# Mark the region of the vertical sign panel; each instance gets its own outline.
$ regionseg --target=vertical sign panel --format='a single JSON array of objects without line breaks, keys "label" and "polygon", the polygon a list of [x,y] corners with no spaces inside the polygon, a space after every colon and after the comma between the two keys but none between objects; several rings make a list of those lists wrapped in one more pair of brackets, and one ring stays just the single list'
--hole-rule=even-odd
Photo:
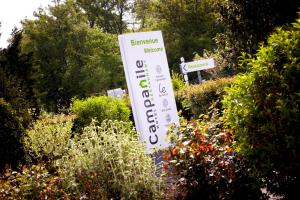
[{"label": "vertical sign panel", "polygon": [[167,128],[171,123],[179,124],[178,115],[170,76],[164,44],[161,31],[154,31],[119,35],[119,42],[126,78],[129,93],[131,101],[136,128],[140,135],[140,140],[146,144],[146,151],[148,152],[152,149],[160,149],[168,146],[166,131],[167,133]]}]

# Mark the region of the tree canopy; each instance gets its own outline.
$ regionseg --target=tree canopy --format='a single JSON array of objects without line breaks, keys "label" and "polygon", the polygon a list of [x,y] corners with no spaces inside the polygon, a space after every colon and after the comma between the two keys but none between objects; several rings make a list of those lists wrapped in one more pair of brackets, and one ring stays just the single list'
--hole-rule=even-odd
[{"label": "tree canopy", "polygon": [[[86,18],[73,1],[67,1],[63,4],[58,4],[49,8],[48,12],[42,9],[36,14],[37,20],[23,20],[24,38],[22,45],[23,52],[33,52],[34,64],[38,71],[38,80],[36,87],[40,93],[41,102],[49,109],[54,111],[69,106],[71,98],[75,96],[80,97],[88,96],[97,93],[101,93],[110,87],[123,86],[123,73],[122,71],[116,36],[109,33],[105,33],[98,29],[89,27],[86,22]],[[113,76],[117,72],[119,76]]]}]

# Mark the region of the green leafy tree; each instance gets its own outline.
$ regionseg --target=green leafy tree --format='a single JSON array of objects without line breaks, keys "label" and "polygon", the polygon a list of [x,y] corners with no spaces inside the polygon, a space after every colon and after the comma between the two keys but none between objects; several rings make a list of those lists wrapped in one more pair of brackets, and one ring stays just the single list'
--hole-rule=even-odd
[{"label": "green leafy tree", "polygon": [[[62,108],[68,107],[70,103],[70,99],[75,96],[82,97],[89,96],[96,93],[103,93],[107,88],[121,85],[124,77],[121,70],[119,50],[117,48],[117,41],[116,37],[108,33],[102,33],[101,30],[90,28],[86,22],[86,18],[80,9],[76,5],[74,1],[70,0],[63,3],[59,3],[48,8],[48,11],[44,10],[40,10],[36,14],[37,20],[26,20],[23,22],[25,38],[23,41],[23,51],[33,52],[35,65],[38,70],[38,80],[37,88],[41,95],[40,96],[41,101],[48,110],[57,111]],[[119,73],[116,77],[114,73]]]},{"label": "green leafy tree", "polygon": [[109,33],[104,33],[97,29],[87,29],[86,38],[82,48],[85,48],[83,57],[84,59],[84,64],[81,68],[81,73],[84,74],[84,78],[81,80],[80,85],[87,96],[93,95],[101,93],[102,94],[107,92],[105,91],[109,88],[125,87],[125,80],[124,73],[119,52],[119,47],[117,41],[117,36]]},{"label": "green leafy tree", "polygon": [[[59,3],[54,6],[49,6],[49,14],[47,14],[46,10],[40,9],[35,15],[38,20],[25,20],[23,24],[25,36],[27,40],[24,40],[24,44],[23,51],[34,52],[34,63],[39,73],[37,87],[40,92],[40,98],[43,103],[47,102],[46,108],[55,111],[68,104],[68,100],[71,96],[72,91],[63,84],[64,79],[68,78],[66,72],[71,72],[70,68],[75,66],[69,64],[67,57],[67,47],[70,41],[69,33],[73,30],[74,24],[78,24],[82,23],[83,19],[78,13],[73,5],[73,1],[68,1],[64,4]],[[75,75],[76,78],[79,74],[77,75],[69,73],[69,76]],[[79,89],[78,84],[72,86]]]},{"label": "green leafy tree", "polygon": [[213,38],[217,32],[222,30],[222,26],[216,22],[216,13],[213,8],[211,0],[196,1],[180,0],[164,0],[160,1],[142,0],[136,1],[135,10],[137,21],[141,23],[141,28],[148,29],[161,29],[163,33],[166,47],[170,64],[172,65],[179,62],[179,58],[183,56],[188,60],[192,60],[196,53],[202,54],[204,49],[212,49],[214,46]]},{"label": "green leafy tree", "polygon": [[293,22],[297,17],[297,12],[300,5],[300,1],[296,0],[267,0],[263,1],[259,0],[254,0],[250,1],[246,0],[217,0],[217,9],[221,16],[221,22],[227,27],[227,33],[218,36],[217,40],[222,49],[227,49],[224,53],[225,59],[229,60],[231,65],[236,66],[238,61],[238,58],[242,52],[253,53],[258,49],[260,42],[266,41],[268,35],[273,31],[275,27],[284,25],[284,24]]},{"label": "green leafy tree", "polygon": [[109,33],[117,33],[122,34],[125,29],[126,31],[126,25],[124,22],[125,18],[124,18],[126,14],[130,13],[132,7],[132,3],[128,0],[76,0],[76,4],[85,11],[85,15],[87,16],[89,26],[92,28],[97,27],[103,31]]},{"label": "green leafy tree", "polygon": [[10,103],[13,109],[17,111],[17,115],[22,119],[22,124],[25,128],[30,124],[31,120],[36,117],[39,113],[39,106],[37,101],[36,94],[33,87],[35,81],[34,77],[35,71],[32,65],[32,54],[22,54],[20,51],[20,44],[22,37],[22,31],[15,30],[12,35],[11,42],[8,47],[0,52],[0,79],[1,83],[0,92],[0,98],[2,98],[9,103]]},{"label": "green leafy tree", "polygon": [[32,86],[33,86],[34,79],[31,77],[34,71],[31,64],[31,55],[25,54],[21,54],[20,49],[20,42],[22,37],[22,33],[18,31],[14,31],[9,45],[6,49],[0,50],[0,173],[5,166],[9,166],[16,168],[20,162],[24,161],[24,150],[22,142],[24,131],[30,124],[34,117],[38,116],[38,105],[35,97],[35,93]]},{"label": "green leafy tree", "polygon": [[293,25],[293,27],[287,30],[279,29],[269,37],[267,45],[261,47],[255,57],[244,59],[242,64],[251,70],[247,73],[239,76],[233,86],[227,90],[228,94],[223,102],[225,106],[225,115],[228,119],[228,124],[236,130],[237,141],[236,145],[238,152],[244,155],[255,168],[257,172],[265,181],[269,190],[278,194],[282,195],[287,199],[296,199],[299,197],[300,177],[299,169],[300,163],[300,98],[300,37],[300,18]]},{"label": "green leafy tree", "polygon": [[135,22],[139,27],[141,29],[146,29],[147,27],[151,27],[151,20],[153,20],[154,16],[154,12],[153,1],[149,0],[136,0],[134,3],[133,13],[134,15]]}]

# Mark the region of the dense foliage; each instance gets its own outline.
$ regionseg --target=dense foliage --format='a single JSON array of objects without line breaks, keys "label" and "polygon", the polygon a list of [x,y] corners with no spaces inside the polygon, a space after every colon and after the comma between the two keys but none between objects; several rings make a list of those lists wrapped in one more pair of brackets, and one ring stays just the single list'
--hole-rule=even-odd
[{"label": "dense foliage", "polygon": [[[5,199],[37,199],[50,198],[54,199],[59,198],[65,199],[76,198],[107,199],[124,197],[130,199],[161,199],[164,186],[162,179],[157,175],[154,163],[149,155],[144,154],[144,146],[140,144],[136,133],[129,122],[107,121],[103,121],[100,126],[96,126],[94,122],[89,126],[84,129],[81,135],[77,135],[71,138],[71,117],[61,115],[55,116],[43,115],[26,134],[24,142],[27,151],[34,159],[43,164],[33,165],[24,165],[19,171],[14,171],[7,169],[0,178],[0,195]],[[15,144],[12,152],[0,151],[9,156],[15,156],[11,153],[17,151]],[[7,161],[14,161],[12,157]]]},{"label": "dense foliage", "polygon": [[60,173],[65,179],[66,186],[85,194],[91,199],[155,199],[159,199],[161,195],[161,182],[160,178],[156,176],[154,164],[150,156],[145,154],[143,145],[140,144],[136,133],[132,127],[131,123],[126,122],[110,121],[104,120],[99,127],[93,123],[89,126],[85,128],[82,134],[70,141],[70,147],[66,155],[56,162]]},{"label": "dense foliage", "polygon": [[186,84],[185,84],[183,75],[175,72],[173,70],[172,72],[172,83],[173,89],[175,93],[184,88]]},{"label": "dense foliage", "polygon": [[288,199],[293,199],[299,197],[300,177],[299,171],[300,161],[300,89],[300,19],[287,30],[279,29],[269,37],[267,45],[261,47],[256,55],[252,58],[247,58],[240,64],[249,69],[249,73],[239,76],[231,88],[226,91],[230,94],[224,99],[225,110],[225,114],[228,118],[228,124],[236,130],[236,135],[238,139],[237,145],[237,149],[241,154],[246,155],[248,159],[255,167],[260,175],[265,178],[268,188],[272,191],[283,195]]},{"label": "dense foliage", "polygon": [[[7,48],[0,48],[0,199],[200,199],[264,199],[262,189],[286,199],[297,199],[300,195],[300,114],[299,110],[300,104],[300,20],[291,27],[285,24],[295,20],[300,0],[195,0],[53,0],[51,5],[37,10],[34,14],[35,18],[23,20],[21,30],[14,29]],[[129,96],[120,100],[105,96],[107,90],[126,86],[117,40],[117,33],[162,30],[170,68],[173,68],[172,81],[175,92],[177,106],[186,119],[181,121],[181,126],[170,130],[171,146],[164,152],[166,180],[162,179],[150,155],[144,153],[144,146],[139,143],[137,134],[132,128]],[[216,68],[201,72],[205,79],[213,79],[200,85],[186,86],[179,74],[179,60],[182,56],[188,61],[214,57]],[[44,114],[39,118],[40,110],[56,114]],[[223,78],[243,72],[236,78]],[[277,25],[282,27],[269,37]],[[197,73],[190,73],[191,81]],[[233,84],[229,90],[225,88]]]},{"label": "dense foliage", "polygon": [[107,96],[100,96],[98,97],[90,97],[86,99],[82,100],[74,99],[72,105],[72,111],[76,116],[74,123],[74,127],[73,130],[79,131],[85,126],[89,125],[93,118],[100,123],[104,120],[107,119],[113,120],[128,121],[130,115],[130,111],[123,99],[117,99]]},{"label": "dense foliage", "polygon": [[24,38],[22,42],[22,53],[33,53],[33,62],[34,66],[37,70],[37,80],[35,87],[39,92],[39,98],[46,110],[57,112],[62,109],[69,107],[71,98],[77,96],[80,98],[105,92],[107,88],[114,87],[121,87],[124,83],[124,79],[116,36],[108,33],[104,33],[100,30],[91,28],[86,24],[86,19],[77,7],[74,1],[69,0],[64,3],[60,3],[47,9],[42,9],[36,14],[37,20],[27,20],[23,21],[24,33]]},{"label": "dense foliage", "polygon": [[217,36],[217,43],[222,46],[220,50],[225,58],[229,61],[230,65],[237,67],[238,59],[242,52],[255,53],[258,48],[260,43],[266,41],[269,34],[273,32],[275,27],[282,26],[286,24],[291,23],[297,18],[297,12],[299,11],[300,1],[296,0],[250,0],[252,1],[244,0],[218,0],[216,3],[216,7],[220,16],[221,23],[227,28],[225,32]]},{"label": "dense foliage", "polygon": [[217,32],[222,31],[222,25],[216,19],[217,15],[218,15],[212,5],[214,1],[208,0],[204,0],[200,2],[196,1],[182,0],[183,1],[173,0],[164,0],[160,1],[150,0],[136,0],[136,15],[141,25],[142,30],[153,30],[158,29],[162,30],[169,61],[171,67],[174,67],[174,71],[180,69],[173,64],[179,64],[179,59],[183,56],[188,60],[192,60],[195,54],[198,53],[202,55],[204,49],[208,49],[211,50],[215,46],[213,39],[216,35]]},{"label": "dense foliage", "polygon": [[31,55],[23,54],[20,53],[20,44],[22,37],[22,33],[19,31],[13,32],[12,41],[8,48],[0,52],[0,98],[2,98],[11,105],[16,112],[22,122],[22,124],[25,128],[28,127],[32,120],[38,116],[39,112],[39,107],[33,87],[34,78],[32,77],[33,71],[31,60]]},{"label": "dense foliage", "polygon": [[251,177],[252,171],[247,164],[234,150],[234,133],[232,129],[226,127],[224,119],[220,116],[218,109],[214,108],[209,115],[203,115],[200,119],[190,122],[183,120],[181,122],[181,127],[173,129],[169,132],[172,145],[166,150],[164,157],[165,161],[164,166],[168,176],[172,177],[174,183],[170,190],[169,195],[171,199],[234,199],[238,200],[243,199],[263,199],[264,196],[260,190],[260,181]]},{"label": "dense foliage", "polygon": [[20,171],[14,171],[10,169],[7,169],[4,174],[0,178],[0,199],[12,199],[16,200],[29,199],[69,199],[69,195],[63,190],[62,185],[62,180],[59,176],[55,175],[49,173],[44,164],[37,164],[39,165],[26,166],[24,165]]},{"label": "dense foliage", "polygon": [[233,82],[233,78],[221,78],[219,79],[205,82],[199,85],[191,85],[184,87],[176,93],[176,100],[178,109],[182,109],[182,114],[187,118],[194,117],[196,120],[199,116],[199,115],[207,113],[209,109],[213,103],[218,102],[217,107],[221,109],[221,105],[220,101],[225,93],[224,89],[229,86]]},{"label": "dense foliage", "polygon": [[60,115],[51,115],[43,114],[33,125],[30,129],[28,129],[24,138],[24,143],[26,151],[34,160],[40,160],[38,161],[44,160],[50,162],[50,163],[57,159],[62,157],[66,153],[71,136],[72,120],[72,116]]},{"label": "dense foliage", "polygon": [[127,25],[125,21],[127,14],[133,9],[133,5],[132,1],[128,0],[76,0],[75,2],[77,6],[83,10],[88,22],[88,25],[92,28],[98,28],[104,31],[103,32],[123,34],[122,33],[127,30]]},{"label": "dense foliage", "polygon": [[11,106],[10,104],[5,101],[0,97],[0,174],[6,165],[11,167],[16,168],[21,161],[24,161],[24,148],[22,142],[23,137],[24,133],[24,129],[22,125],[22,121],[20,119],[17,115],[15,110]]}]

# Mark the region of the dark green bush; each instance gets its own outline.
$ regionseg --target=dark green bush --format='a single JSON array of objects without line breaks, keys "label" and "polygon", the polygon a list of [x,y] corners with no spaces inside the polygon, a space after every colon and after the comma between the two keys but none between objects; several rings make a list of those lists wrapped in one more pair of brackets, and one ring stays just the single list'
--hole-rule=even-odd
[{"label": "dark green bush", "polygon": [[5,70],[0,68],[0,98],[2,98],[8,103],[9,103],[13,110],[15,110],[17,116],[18,116],[21,123],[24,128],[27,128],[30,124],[34,117],[36,117],[38,114],[37,108],[32,108],[34,107],[32,102],[28,99],[27,95],[29,95],[27,89],[23,84],[21,80],[20,80],[15,76],[9,73]]},{"label": "dark green bush", "polygon": [[24,130],[22,125],[22,121],[20,119],[16,114],[15,110],[11,106],[11,105],[6,102],[0,97],[0,175],[6,164],[14,168],[18,166],[19,162],[24,160],[24,149],[22,143],[22,139],[24,134]]},{"label": "dark green bush", "polygon": [[300,195],[300,123],[300,19],[288,30],[277,29],[277,31],[269,37],[267,45],[261,47],[255,57],[243,60],[242,65],[248,68],[249,72],[238,77],[232,87],[227,90],[228,94],[223,102],[229,125],[236,130],[238,152],[247,157],[249,161],[255,166],[259,175],[263,177],[267,184],[269,190],[276,193],[284,196],[288,199],[298,199]]},{"label": "dark green bush", "polygon": [[130,109],[126,105],[124,100],[117,99],[107,96],[100,96],[98,97],[90,97],[86,99],[82,100],[76,100],[78,99],[73,100],[72,107],[72,111],[76,116],[74,123],[75,130],[78,130],[91,123],[92,119],[96,119],[100,124],[103,120],[107,119],[125,121],[129,120],[130,113]]},{"label": "dark green bush", "polygon": [[[183,89],[176,93],[176,100],[178,108],[183,110],[183,116],[188,118],[193,117],[198,119],[199,115],[207,113],[212,103],[222,99],[222,96],[225,94],[224,89],[225,87],[230,86],[233,80],[232,78],[222,78],[217,80],[207,81],[202,84],[198,85],[192,85],[184,87]],[[221,107],[221,105],[219,104],[216,106]]]}]

